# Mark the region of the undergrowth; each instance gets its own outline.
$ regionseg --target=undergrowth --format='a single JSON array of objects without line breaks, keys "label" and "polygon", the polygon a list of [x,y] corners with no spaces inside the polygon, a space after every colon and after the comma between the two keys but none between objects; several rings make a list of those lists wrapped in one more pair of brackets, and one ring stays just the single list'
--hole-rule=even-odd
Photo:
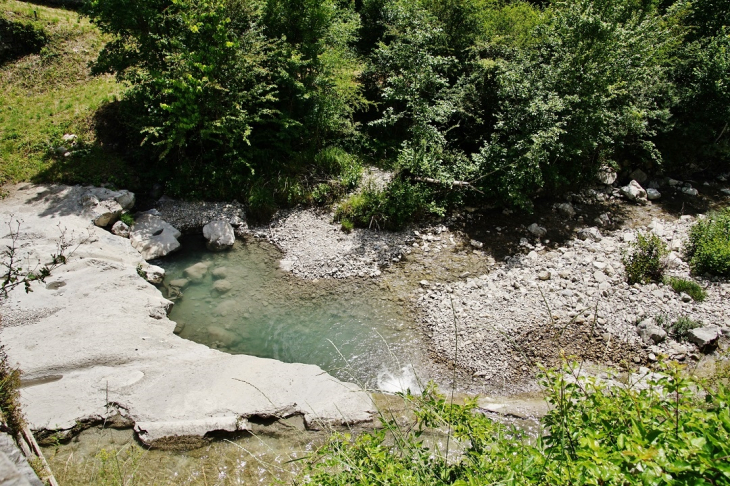
[{"label": "undergrowth", "polygon": [[[416,409],[416,421],[403,427],[388,419],[381,419],[382,429],[354,437],[347,434],[336,435],[310,459],[305,483],[321,485],[369,485],[373,484],[424,485],[567,485],[730,484],[730,394],[726,382],[709,385],[684,375],[678,366],[664,366],[662,372],[646,379],[642,387],[635,374],[626,385],[609,386],[595,379],[580,376],[578,365],[566,365],[562,371],[544,373],[542,381],[551,409],[541,422],[545,433],[532,439],[518,429],[494,422],[479,411],[475,400],[469,400],[463,405],[451,404],[431,386],[422,396],[403,395]],[[439,430],[446,436],[442,446],[428,446],[421,437],[428,430]]]},{"label": "undergrowth", "polygon": [[698,220],[690,230],[688,241],[685,248],[685,252],[692,270],[696,274],[708,274],[726,277],[730,277],[730,208],[725,208],[717,212],[710,213],[706,218]]},{"label": "undergrowth", "polygon": [[659,323],[675,341],[686,341],[690,330],[703,326],[701,322],[692,320],[689,316],[681,316],[670,323],[663,318]]}]

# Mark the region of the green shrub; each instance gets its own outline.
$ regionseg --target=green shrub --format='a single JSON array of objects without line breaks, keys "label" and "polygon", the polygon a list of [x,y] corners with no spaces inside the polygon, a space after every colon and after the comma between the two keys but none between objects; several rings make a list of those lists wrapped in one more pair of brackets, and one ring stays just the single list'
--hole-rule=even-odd
[{"label": "green shrub", "polygon": [[666,324],[666,322],[663,322],[659,325],[662,325],[671,337],[677,341],[686,341],[689,330],[702,327],[702,323],[698,321],[694,321],[687,316],[680,316],[679,318],[670,324]]},{"label": "green shrub", "polygon": [[698,220],[690,230],[689,237],[685,250],[692,271],[697,274],[702,274],[706,273],[730,278],[730,208],[725,208],[720,211],[709,214],[706,218]]},{"label": "green shrub", "polygon": [[680,293],[684,292],[689,295],[695,301],[701,302],[704,301],[707,295],[705,291],[698,283],[688,280],[675,277],[670,277],[664,281],[668,285],[672,287],[675,292]]},{"label": "green shrub", "polygon": [[429,205],[430,192],[429,188],[419,184],[411,184],[396,178],[383,192],[372,186],[364,188],[360,193],[351,196],[339,205],[335,215],[336,219],[347,219],[359,227],[364,227],[386,229],[397,229],[402,227],[408,222],[418,218],[430,212],[437,212],[437,210]]},{"label": "green shrub", "polygon": [[646,236],[640,233],[638,233],[636,242],[632,243],[632,251],[628,255],[624,255],[622,259],[629,284],[655,282],[661,281],[665,266],[663,258],[668,253],[667,248],[663,241],[653,233]]},{"label": "green shrub", "polygon": [[41,52],[41,50],[48,41],[48,37],[42,28],[36,26],[30,23],[24,23],[11,21],[0,16],[0,66],[5,63],[28,54]]},{"label": "green shrub", "polygon": [[124,223],[130,227],[132,227],[133,226],[135,222],[134,218],[131,213],[126,212],[121,215],[120,220]]},{"label": "green shrub", "polygon": [[541,422],[545,432],[532,439],[519,430],[493,421],[476,407],[476,400],[467,400],[465,405],[452,405],[431,386],[419,398],[408,394],[403,397],[415,407],[416,422],[400,427],[395,420],[381,415],[382,429],[361,434],[354,439],[349,435],[336,435],[309,460],[308,484],[327,485],[514,485],[648,485],[729,484],[730,466],[727,460],[730,449],[730,391],[723,382],[707,390],[702,384],[684,377],[679,367],[667,367],[645,387],[615,385],[610,388],[594,379],[580,376],[578,364],[557,372],[547,372],[542,380],[550,410]]}]

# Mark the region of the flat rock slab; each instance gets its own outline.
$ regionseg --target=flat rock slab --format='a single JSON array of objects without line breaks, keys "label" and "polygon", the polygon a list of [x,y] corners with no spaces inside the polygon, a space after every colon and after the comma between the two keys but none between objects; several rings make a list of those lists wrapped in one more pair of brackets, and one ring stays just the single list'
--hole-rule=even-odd
[{"label": "flat rock slab", "polygon": [[181,236],[181,232],[158,216],[153,214],[145,213],[138,216],[134,224],[130,230],[129,238],[132,246],[139,251],[143,259],[149,260],[163,257],[172,252],[180,248],[180,242],[176,239]]},{"label": "flat rock slab", "polygon": [[[20,288],[12,292],[1,308],[4,326],[0,336],[12,363],[22,368],[26,385],[22,390],[22,406],[32,429],[69,430],[79,421],[100,420],[120,413],[135,423],[140,438],[150,444],[168,437],[199,435],[215,430],[246,429],[248,418],[302,415],[308,425],[356,423],[371,420],[373,407],[370,396],[354,384],[341,382],[312,365],[294,364],[242,355],[229,355],[173,335],[175,324],[165,316],[171,303],[162,297],[158,289],[137,274],[137,267],[145,261],[129,242],[96,227],[83,213],[76,187],[23,185],[13,187],[0,208],[0,221],[8,221],[12,215],[21,220],[22,253],[45,261],[56,249],[60,224],[79,246],[66,264],[55,271],[45,286],[39,284],[27,295]],[[0,244],[9,244],[5,230]]]}]

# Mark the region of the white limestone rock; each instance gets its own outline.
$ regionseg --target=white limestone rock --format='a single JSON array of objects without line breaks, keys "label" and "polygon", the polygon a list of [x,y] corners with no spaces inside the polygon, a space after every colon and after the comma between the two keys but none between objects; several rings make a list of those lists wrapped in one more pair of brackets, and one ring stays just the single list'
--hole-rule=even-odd
[{"label": "white limestone rock", "polygon": [[220,220],[206,224],[203,228],[203,234],[206,240],[206,247],[212,251],[221,251],[230,249],[235,242],[235,234],[233,228],[230,223]]},{"label": "white limestone rock", "polygon": [[137,249],[145,260],[149,260],[162,257],[180,248],[180,244],[177,239],[182,235],[177,229],[170,225],[159,217],[148,213],[144,213],[137,218],[130,232],[130,241],[133,247]]}]

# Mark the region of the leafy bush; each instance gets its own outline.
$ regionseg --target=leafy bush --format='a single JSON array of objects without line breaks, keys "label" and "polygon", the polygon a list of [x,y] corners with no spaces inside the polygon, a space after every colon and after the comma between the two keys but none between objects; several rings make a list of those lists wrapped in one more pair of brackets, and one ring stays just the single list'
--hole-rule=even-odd
[{"label": "leafy bush", "polygon": [[438,210],[430,205],[430,189],[422,185],[409,183],[396,179],[383,191],[377,189],[373,187],[366,187],[359,193],[351,196],[345,200],[336,208],[335,219],[347,219],[356,226],[363,227],[385,229],[397,229],[403,227],[407,222],[431,212],[435,212]]},{"label": "leafy bush", "polygon": [[688,241],[685,248],[685,253],[693,273],[702,274],[706,273],[730,278],[730,208],[724,208],[723,210],[709,214],[706,218],[698,220],[690,230]]},{"label": "leafy bush", "polygon": [[632,249],[630,253],[624,255],[622,259],[626,273],[628,284],[656,282],[661,281],[665,266],[664,258],[668,252],[665,244],[659,237],[652,233],[646,236],[641,233],[638,233],[636,242],[632,243]]},{"label": "leafy bush", "polygon": [[730,447],[730,392],[724,383],[713,389],[703,389],[701,384],[685,377],[678,368],[668,367],[646,387],[616,385],[610,388],[595,379],[580,377],[576,364],[559,372],[547,372],[542,381],[551,410],[541,421],[545,432],[533,439],[516,429],[492,421],[476,408],[476,400],[467,400],[465,405],[452,405],[430,387],[419,398],[408,394],[403,397],[416,406],[416,424],[398,425],[395,420],[381,415],[382,429],[356,436],[336,435],[312,457],[307,472],[310,484],[327,485],[405,484],[414,485],[564,485],[727,484],[730,480],[730,466],[727,461]]},{"label": "leafy bush", "polygon": [[695,301],[701,302],[704,301],[707,295],[705,290],[700,285],[695,282],[688,280],[675,277],[669,277],[665,282],[672,287],[675,292],[680,293],[686,293]]},{"label": "leafy bush", "polygon": [[0,66],[7,62],[31,53],[39,53],[44,46],[48,42],[48,37],[42,28],[36,26],[31,23],[25,23],[9,20],[0,15]]},{"label": "leafy bush", "polygon": [[680,316],[679,318],[670,324],[663,323],[662,325],[671,337],[677,341],[686,341],[689,330],[703,326],[702,322],[694,321],[687,316]]}]

